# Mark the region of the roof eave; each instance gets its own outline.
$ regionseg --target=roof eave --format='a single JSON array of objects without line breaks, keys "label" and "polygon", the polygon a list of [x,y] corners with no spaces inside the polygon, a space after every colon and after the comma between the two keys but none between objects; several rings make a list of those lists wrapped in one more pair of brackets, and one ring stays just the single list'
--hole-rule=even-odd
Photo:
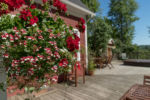
[{"label": "roof eave", "polygon": [[92,12],[91,11],[84,8],[71,2],[67,0],[59,0],[62,2],[73,7],[82,11],[86,13],[86,14],[92,16],[90,17],[96,16],[96,14]]}]

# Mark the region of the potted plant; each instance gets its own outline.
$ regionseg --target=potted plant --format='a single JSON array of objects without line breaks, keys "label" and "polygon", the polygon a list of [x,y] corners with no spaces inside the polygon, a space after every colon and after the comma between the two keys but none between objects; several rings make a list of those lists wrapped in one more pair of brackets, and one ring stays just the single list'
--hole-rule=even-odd
[{"label": "potted plant", "polygon": [[92,76],[93,74],[94,76],[95,66],[95,65],[93,61],[91,60],[90,59],[88,66],[88,75]]}]

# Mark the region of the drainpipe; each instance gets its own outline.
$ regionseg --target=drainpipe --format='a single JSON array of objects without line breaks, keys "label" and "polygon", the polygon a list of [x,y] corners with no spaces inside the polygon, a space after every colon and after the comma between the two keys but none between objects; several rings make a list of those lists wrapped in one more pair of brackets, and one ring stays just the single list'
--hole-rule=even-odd
[{"label": "drainpipe", "polygon": [[86,71],[88,71],[88,39],[87,36],[88,38],[87,31],[87,22],[89,22],[91,18],[92,18],[96,15],[91,15],[90,17],[86,16],[86,24],[85,37],[85,43],[86,55]]}]

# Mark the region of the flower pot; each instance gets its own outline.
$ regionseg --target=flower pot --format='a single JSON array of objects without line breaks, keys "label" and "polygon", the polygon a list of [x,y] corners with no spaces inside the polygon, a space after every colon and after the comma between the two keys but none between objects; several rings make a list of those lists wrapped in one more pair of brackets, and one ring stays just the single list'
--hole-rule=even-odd
[{"label": "flower pot", "polygon": [[64,74],[62,74],[58,76],[58,83],[60,83],[66,81],[66,75]]},{"label": "flower pot", "polygon": [[94,71],[93,70],[89,70],[88,73],[89,76],[93,76],[94,75]]}]

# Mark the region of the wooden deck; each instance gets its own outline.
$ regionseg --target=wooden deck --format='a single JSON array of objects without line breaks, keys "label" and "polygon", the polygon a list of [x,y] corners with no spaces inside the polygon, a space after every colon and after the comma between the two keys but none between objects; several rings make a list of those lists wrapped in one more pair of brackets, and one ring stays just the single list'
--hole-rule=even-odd
[{"label": "wooden deck", "polygon": [[[110,70],[106,68],[106,69],[99,70],[98,68],[96,71],[96,75],[91,77],[90,76],[86,76],[86,84],[83,84],[81,80],[80,79],[79,85],[78,87],[74,87],[74,85],[73,85],[68,86],[64,84],[60,84],[54,85],[52,88],[56,91],[49,92],[49,93],[36,98],[33,100],[119,100],[119,99],[132,85],[136,83],[141,84],[143,83],[143,75],[145,74],[150,74],[150,68],[144,68],[128,66],[121,65],[118,63],[113,63],[113,64],[115,68]],[[19,96],[20,97],[14,97],[8,99],[10,100],[24,100]],[[132,69],[132,73],[131,71]],[[126,70],[123,70],[124,69]],[[143,71],[143,74],[142,73]]]}]

